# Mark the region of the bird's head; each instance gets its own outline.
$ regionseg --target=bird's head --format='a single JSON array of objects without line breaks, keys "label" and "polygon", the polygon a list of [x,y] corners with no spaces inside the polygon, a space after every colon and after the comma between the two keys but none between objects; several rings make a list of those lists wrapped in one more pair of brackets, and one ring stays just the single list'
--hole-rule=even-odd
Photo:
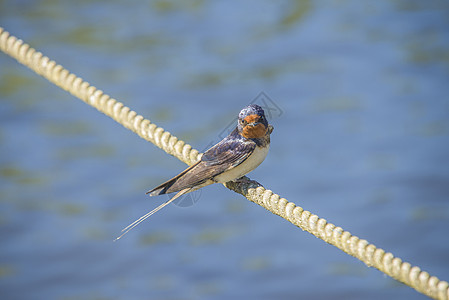
[{"label": "bird's head", "polygon": [[261,107],[255,104],[251,104],[240,111],[238,121],[238,131],[243,137],[251,139],[256,138],[260,138],[264,136],[271,126],[268,123],[265,116],[264,111]]}]

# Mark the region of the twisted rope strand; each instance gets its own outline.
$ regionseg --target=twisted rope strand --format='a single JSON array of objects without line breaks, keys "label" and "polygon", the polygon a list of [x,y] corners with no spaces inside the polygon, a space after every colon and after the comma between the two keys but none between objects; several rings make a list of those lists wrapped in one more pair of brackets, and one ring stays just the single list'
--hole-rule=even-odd
[{"label": "twisted rope strand", "polygon": [[[257,182],[246,178],[237,182],[230,182],[223,184],[228,188],[243,195],[249,200],[263,207],[274,214],[282,217],[303,230],[308,232],[352,256],[356,257],[370,267],[374,267],[395,279],[434,299],[449,300],[449,285],[446,281],[442,281],[417,267],[412,265],[364,240],[359,238],[310,212],[266,189]],[[0,26],[0,49],[48,80],[110,117],[119,123],[173,156],[190,165],[199,160],[201,154],[183,141],[177,138],[130,109],[70,72],[55,62],[8,33]]]}]

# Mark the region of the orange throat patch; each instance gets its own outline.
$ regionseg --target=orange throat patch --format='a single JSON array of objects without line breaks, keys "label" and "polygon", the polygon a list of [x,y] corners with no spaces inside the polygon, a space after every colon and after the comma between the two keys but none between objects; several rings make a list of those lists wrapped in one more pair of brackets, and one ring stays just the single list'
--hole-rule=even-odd
[{"label": "orange throat patch", "polygon": [[253,127],[248,125],[243,128],[241,135],[245,137],[246,138],[261,138],[266,135],[267,129],[263,124],[257,124],[257,125]]}]

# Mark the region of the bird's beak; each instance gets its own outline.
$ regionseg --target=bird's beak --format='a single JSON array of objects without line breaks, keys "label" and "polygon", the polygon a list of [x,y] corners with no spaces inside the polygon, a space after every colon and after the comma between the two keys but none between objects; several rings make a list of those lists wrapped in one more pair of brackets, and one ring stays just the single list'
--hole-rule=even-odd
[{"label": "bird's beak", "polygon": [[254,127],[259,124],[261,123],[259,122],[254,122],[247,124],[252,127]]}]

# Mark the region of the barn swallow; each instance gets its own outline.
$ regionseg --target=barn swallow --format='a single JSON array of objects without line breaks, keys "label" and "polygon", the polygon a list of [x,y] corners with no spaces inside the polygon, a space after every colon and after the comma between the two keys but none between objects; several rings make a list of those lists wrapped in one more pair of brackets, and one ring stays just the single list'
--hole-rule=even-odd
[{"label": "barn swallow", "polygon": [[270,144],[270,135],[273,130],[273,126],[268,124],[264,111],[261,107],[255,104],[251,104],[240,111],[236,128],[225,138],[205,152],[199,161],[186,169],[178,175],[147,192],[151,196],[166,194],[177,192],[177,194],[167,201],[143,216],[122,230],[123,234],[116,239],[118,239],[149,217],[179,197],[183,195],[214,183],[223,183],[241,178],[242,177],[253,170],[261,164],[267,155]]}]

